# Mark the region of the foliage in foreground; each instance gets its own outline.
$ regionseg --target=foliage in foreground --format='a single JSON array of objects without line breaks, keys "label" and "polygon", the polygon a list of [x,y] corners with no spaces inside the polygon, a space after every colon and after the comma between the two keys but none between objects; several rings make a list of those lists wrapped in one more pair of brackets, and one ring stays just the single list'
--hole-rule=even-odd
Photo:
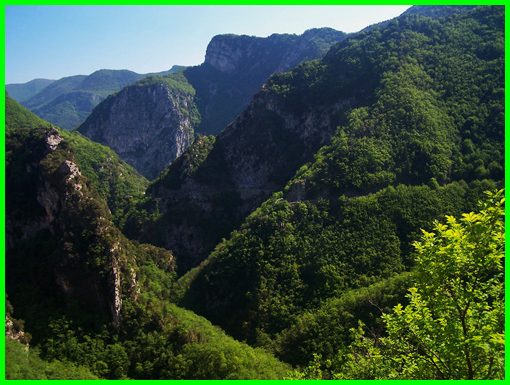
[{"label": "foliage in foreground", "polygon": [[329,200],[290,202],[284,199],[282,193],[277,193],[253,212],[230,238],[220,243],[206,262],[179,279],[179,285],[183,287],[184,294],[180,303],[211,320],[236,338],[258,345],[266,346],[266,342],[274,340],[275,335],[294,324],[301,313],[316,309],[327,299],[340,297],[349,290],[368,286],[412,267],[410,242],[418,237],[420,227],[430,229],[431,223],[446,213],[457,215],[474,207],[482,192],[496,187],[492,181],[475,181],[469,184],[462,181],[438,187],[400,185],[396,187],[391,186],[375,193],[357,197],[342,196]]},{"label": "foliage in foreground", "polygon": [[98,334],[85,333],[70,322],[64,319],[50,324],[51,336],[40,346],[44,357],[51,360],[67,360],[89,368],[95,375],[110,379],[248,379],[273,379],[282,378],[291,367],[261,349],[255,349],[233,339],[204,318],[191,312],[159,299],[149,293],[145,293],[144,305],[128,300],[124,305],[122,329],[118,332],[105,329]]},{"label": "foliage in foreground", "polygon": [[478,213],[465,213],[460,220],[450,216],[446,216],[446,224],[436,222],[433,232],[424,231],[421,241],[415,242],[416,256],[416,285],[408,290],[408,306],[396,305],[393,312],[383,315],[387,335],[377,340],[366,337],[362,326],[352,331],[357,341],[339,353],[329,369],[325,371],[319,366],[320,357],[316,355],[311,365],[302,373],[298,373],[296,377],[366,378],[370,379],[393,378],[422,379],[495,379],[504,377],[504,198],[503,191],[488,194],[488,201],[482,205]]}]

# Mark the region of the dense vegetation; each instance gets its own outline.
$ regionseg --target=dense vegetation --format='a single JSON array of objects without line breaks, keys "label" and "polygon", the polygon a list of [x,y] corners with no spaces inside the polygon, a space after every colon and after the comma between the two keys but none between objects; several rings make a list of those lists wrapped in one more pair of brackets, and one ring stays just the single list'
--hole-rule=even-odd
[{"label": "dense vegetation", "polygon": [[[58,134],[73,148],[76,161],[91,187],[107,202],[116,223],[121,224],[129,205],[141,197],[148,184],[148,181],[120,159],[113,151],[106,147],[92,142],[76,132],[69,132],[62,130],[58,130]],[[31,129],[51,128],[51,125],[28,111],[11,98],[6,96],[6,129],[9,136],[9,145],[17,148],[21,147],[21,142],[33,133]],[[7,157],[7,167],[11,169],[16,166],[10,163],[8,150]],[[42,138],[43,133],[33,139],[38,141]]]},{"label": "dense vegetation", "polygon": [[14,133],[15,129],[23,127],[24,128],[49,127],[51,125],[24,108],[17,102],[9,96],[6,91],[5,102],[6,106],[5,117],[5,122],[7,134]]},{"label": "dense vegetation", "polygon": [[322,302],[318,308],[301,313],[296,319],[291,326],[279,334],[273,347],[281,359],[295,365],[306,366],[314,355],[320,357],[319,361],[324,367],[329,359],[337,355],[339,347],[348,345],[353,342],[351,330],[357,327],[360,320],[364,324],[368,335],[373,336],[384,334],[384,327],[381,317],[382,313],[390,312],[393,307],[399,303],[404,303],[407,289],[412,283],[415,277],[411,273],[405,272],[366,287],[350,290],[341,295]]},{"label": "dense vegetation", "polygon": [[[172,249],[180,259],[179,266],[191,268],[207,257],[219,242],[237,228],[244,218],[274,192],[284,190],[289,200],[335,199],[340,195],[353,196],[373,193],[387,186],[433,184],[489,179],[501,180],[503,176],[503,96],[502,11],[492,6],[465,10],[439,20],[417,15],[405,15],[384,25],[350,36],[330,50],[323,60],[307,62],[294,70],[273,76],[241,116],[219,135],[201,165],[176,188],[166,191],[166,181],[184,178],[172,166],[149,192],[150,206],[159,211],[137,237],[142,240]],[[480,53],[483,45],[491,55]],[[326,142],[331,144],[316,153]]]},{"label": "dense vegetation", "polygon": [[352,331],[354,341],[351,345],[345,346],[322,368],[316,355],[313,364],[302,373],[298,373],[298,377],[321,378],[346,378],[477,379],[504,378],[504,197],[503,190],[495,193],[490,193],[477,212],[464,213],[461,219],[446,215],[446,223],[436,222],[432,232],[423,231],[421,240],[414,243],[416,254],[415,282],[407,294],[408,304],[403,307],[400,303],[382,317],[386,333],[365,334],[362,324]]},{"label": "dense vegetation", "polygon": [[56,360],[49,362],[42,360],[36,350],[30,349],[16,341],[6,338],[6,380],[23,379],[60,379],[64,380],[69,379],[98,379],[92,374],[88,368],[82,367],[69,363],[64,363]]},{"label": "dense vegetation", "polygon": [[100,333],[89,334],[82,332],[66,320],[60,320],[50,325],[52,336],[41,345],[44,356],[50,359],[70,360],[76,363],[90,368],[92,372],[101,377],[113,379],[123,378],[156,379],[168,378],[179,379],[214,379],[281,378],[291,369],[261,349],[254,349],[227,336],[219,328],[212,325],[205,319],[158,298],[162,295],[157,291],[150,292],[143,290],[142,306],[132,301],[124,304],[123,329],[119,331],[105,329]]},{"label": "dense vegetation", "polygon": [[189,289],[183,299],[182,303],[223,327],[234,336],[255,343],[260,343],[292,324],[299,313],[315,308],[325,299],[339,296],[348,289],[365,286],[411,267],[410,244],[421,228],[427,228],[434,219],[447,212],[457,215],[475,205],[483,191],[495,187],[493,183],[487,181],[468,184],[464,182],[433,188],[426,186],[405,186],[389,187],[371,195],[354,198],[342,196],[335,200],[288,202],[279,192],[248,217],[242,227],[216,248],[199,272],[193,271]]},{"label": "dense vegetation", "polygon": [[352,109],[328,145],[319,150],[313,161],[301,168],[281,193],[277,193],[251,214],[240,228],[220,244],[202,265],[181,278],[182,303],[220,325],[233,335],[259,345],[272,347],[274,338],[297,321],[299,313],[316,310],[324,300],[341,296],[348,290],[368,285],[413,267],[411,241],[416,239],[421,228],[430,229],[431,223],[446,213],[453,215],[472,210],[485,191],[501,185],[503,165],[503,66],[502,35],[503,15],[501,9],[485,7],[455,14],[439,21],[421,16],[406,16],[348,39],[333,48],[322,62],[310,62],[290,72],[274,76],[268,84],[291,111],[327,103],[338,98],[356,98],[366,105]]},{"label": "dense vegetation", "polygon": [[[112,162],[112,152],[73,133],[65,133],[32,115],[15,102],[7,98],[7,208],[8,224],[7,291],[14,308],[14,315],[32,336],[28,353],[20,343],[8,341],[8,377],[13,378],[172,378],[282,378],[291,368],[263,350],[255,349],[234,340],[208,321],[169,302],[175,285],[175,260],[170,252],[153,246],[132,242],[125,238],[114,224],[106,199],[122,206],[108,187],[123,186],[124,190],[138,186],[122,179],[124,172],[132,170],[116,160],[123,168],[120,173],[103,174],[104,163]],[[76,163],[79,170],[68,165]]]},{"label": "dense vegetation", "polygon": [[60,134],[75,150],[76,161],[79,166],[82,173],[86,176],[88,181],[94,189],[107,203],[113,215],[114,222],[119,225],[122,226],[128,210],[132,204],[143,196],[144,192],[148,185],[148,181],[131,167],[120,159],[117,154],[107,147],[93,142],[83,136],[77,132],[69,132],[61,130]]},{"label": "dense vegetation", "polygon": [[[503,80],[503,7],[447,8],[417,10],[351,36],[331,48],[324,59],[308,62],[293,70],[273,76],[237,127],[216,137],[198,136],[191,147],[141,193],[148,183],[109,150],[74,133],[66,133],[37,118],[7,97],[7,291],[14,310],[17,332],[24,327],[33,337],[28,351],[18,342],[8,340],[8,377],[13,378],[95,377],[113,379],[366,378],[453,379],[504,378],[504,265],[504,194],[499,190],[503,183]],[[286,129],[304,116],[303,111],[314,111],[333,126],[324,128],[325,144],[296,166],[311,139]],[[174,237],[178,244],[203,238],[213,244],[223,237],[206,260],[192,270],[177,249],[173,253],[152,244],[163,244],[163,237]],[[253,202],[263,202],[244,219],[239,208],[246,204],[236,183],[250,185],[258,172],[270,175],[269,182]],[[171,88],[192,92],[185,73],[163,78]],[[243,161],[257,153],[270,155],[269,161],[244,170]],[[228,147],[225,139],[238,134],[246,148]],[[141,234],[146,244],[128,239]],[[153,77],[138,84],[163,81]]]}]

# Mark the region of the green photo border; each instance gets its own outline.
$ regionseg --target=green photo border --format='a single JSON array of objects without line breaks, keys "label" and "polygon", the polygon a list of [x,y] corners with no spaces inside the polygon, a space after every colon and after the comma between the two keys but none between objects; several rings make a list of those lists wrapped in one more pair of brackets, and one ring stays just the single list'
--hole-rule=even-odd
[{"label": "green photo border", "polygon": [[[446,1],[430,0],[413,0],[409,1],[387,0],[361,0],[357,1],[349,0],[238,0],[178,0],[172,1],[166,0],[149,0],[145,2],[137,0],[2,0],[0,19],[2,38],[2,67],[1,78],[5,88],[5,27],[6,7],[20,5],[70,5],[144,5],[188,5],[192,6],[209,5],[278,5],[282,6],[305,5],[317,6],[324,5],[501,5],[505,6],[505,36],[510,30],[510,22],[506,10],[506,0],[495,1],[487,0],[450,0]],[[0,212],[0,249],[2,257],[0,265],[0,290],[3,294],[0,298],[0,316],[5,320],[5,194],[5,92],[1,92],[0,101],[0,115],[2,131],[0,138],[1,145],[4,150],[0,152],[0,198],[2,202],[2,208]],[[160,382],[168,383],[205,382],[209,384],[219,384],[225,381],[233,384],[255,381],[271,384],[278,383],[284,380],[135,380],[140,384]],[[505,113],[505,196],[509,189],[507,163],[510,154],[508,132],[510,117]],[[346,382],[354,382],[358,384],[371,384],[375,381],[379,383],[404,384],[411,383],[416,384],[429,382],[434,380],[342,380]],[[0,383],[5,381],[5,321],[3,327],[0,339]],[[510,43],[505,38],[505,84],[509,83],[510,77],[508,69],[509,49]],[[508,334],[509,326],[508,303],[505,301],[505,334]],[[510,371],[510,361],[509,356],[505,354],[505,374]],[[508,91],[505,86],[505,112],[510,105]],[[113,380],[73,380],[82,383],[95,383]],[[33,380],[8,380],[9,383],[32,383]],[[505,299],[510,281],[505,275]],[[508,211],[505,207],[505,227],[508,223]],[[300,380],[309,383],[318,382],[322,380]],[[45,383],[49,383],[54,380],[34,380]],[[502,382],[506,380],[484,380],[492,382]],[[464,383],[469,380],[451,380],[455,383],[460,381]],[[507,271],[508,263],[505,258],[505,271]],[[508,236],[505,231],[505,245]],[[479,384],[481,380],[471,380]]]}]

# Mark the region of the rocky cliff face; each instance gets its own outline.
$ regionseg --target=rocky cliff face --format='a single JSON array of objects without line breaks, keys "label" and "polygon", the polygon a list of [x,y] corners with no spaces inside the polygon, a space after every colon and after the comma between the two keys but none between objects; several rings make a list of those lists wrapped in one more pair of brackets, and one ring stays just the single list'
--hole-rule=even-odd
[{"label": "rocky cliff face", "polygon": [[98,105],[78,130],[86,136],[115,150],[123,160],[132,165],[144,176],[153,179],[189,146],[193,138],[193,132],[218,135],[248,105],[253,96],[273,73],[287,70],[306,60],[322,57],[331,45],[344,39],[346,34],[332,29],[324,28],[306,31],[303,35],[272,35],[266,38],[248,36],[226,35],[215,36],[208,46],[204,64],[199,66],[187,68],[183,73],[143,80],[132,86],[127,87]]},{"label": "rocky cliff face", "polygon": [[107,145],[119,154],[122,159],[137,169],[140,173],[148,178],[155,178],[162,169],[183,153],[193,139],[193,117],[195,110],[192,94],[181,90],[173,89],[164,81],[156,81],[148,84],[138,84],[126,88],[117,94],[110,97],[95,110],[79,129],[82,134],[97,142]]},{"label": "rocky cliff face", "polygon": [[227,34],[214,36],[207,48],[204,65],[213,67],[219,71],[229,73],[245,71],[265,70],[270,72],[263,74],[267,77],[270,73],[288,70],[303,61],[319,58],[325,54],[331,45],[339,42],[345,38],[346,34],[330,28],[309,29],[301,35],[281,34],[274,34],[266,38],[252,36]]},{"label": "rocky cliff face", "polygon": [[[82,320],[89,325],[104,322],[119,326],[121,322],[121,313],[124,299],[136,297],[140,255],[156,255],[173,269],[173,258],[168,252],[154,248],[143,251],[141,246],[133,244],[125,238],[114,224],[109,207],[82,170],[82,165],[88,166],[81,156],[76,155],[80,143],[73,140],[75,134],[63,133],[46,123],[35,121],[38,126],[31,127],[10,119],[12,111],[8,111],[6,146],[7,151],[6,200],[7,276],[7,290],[18,317],[23,319],[33,328],[36,335],[45,327],[46,315],[52,312]],[[100,156],[91,166],[97,170],[105,167]],[[10,101],[7,109],[22,107]],[[126,188],[117,180],[115,184],[119,189]],[[90,143],[86,150],[95,151],[89,147],[99,145]],[[100,154],[100,148],[94,153]]]},{"label": "rocky cliff face", "polygon": [[[221,238],[227,236],[242,219],[261,203],[273,192],[281,188],[300,166],[311,158],[318,148],[328,142],[344,112],[355,103],[355,99],[339,99],[333,103],[311,110],[305,110],[296,114],[286,109],[279,98],[271,90],[263,89],[244,112],[212,142],[201,138],[197,139],[184,156],[180,158],[155,182],[150,186],[147,193],[152,199],[152,208],[157,207],[162,214],[156,221],[145,223],[140,236],[142,240],[149,241],[172,250],[178,258],[178,265],[182,272],[197,264],[204,259]],[[197,164],[192,164],[195,159],[204,159]]]},{"label": "rocky cliff face", "polygon": [[[119,289],[121,273],[118,267],[121,254],[116,246],[110,244],[110,239],[115,233],[106,208],[98,203],[86,186],[80,169],[68,152],[63,139],[55,129],[45,131],[39,151],[32,152],[33,158],[26,164],[25,171],[35,181],[33,190],[25,192],[27,200],[37,209],[29,213],[13,204],[8,205],[9,220],[7,224],[8,244],[8,255],[7,265],[10,272],[9,286],[14,301],[19,302],[17,283],[12,281],[19,269],[25,269],[27,279],[33,279],[38,289],[47,294],[49,290],[58,292],[60,299],[69,304],[78,303],[84,309],[91,309],[110,318],[114,324],[119,325],[120,306]],[[98,247],[103,249],[105,259],[100,266],[87,258],[92,257],[91,247]],[[33,255],[29,257],[23,255],[26,250],[31,248],[31,242],[42,242],[45,246],[40,250],[31,250],[40,260],[36,262]],[[16,182],[8,183],[7,188],[11,192],[16,186]],[[43,279],[36,279],[34,275],[47,274]],[[13,181],[13,175],[8,176],[9,181]],[[45,253],[52,249],[48,257]],[[23,305],[17,307],[24,309]]]},{"label": "rocky cliff face", "polygon": [[197,102],[202,118],[198,129],[199,133],[216,134],[222,131],[247,106],[251,99],[265,82],[273,73],[285,71],[294,67],[304,61],[321,58],[333,44],[338,43],[346,37],[344,33],[328,28],[307,30],[303,35],[274,34],[266,38],[242,35],[219,35],[214,37],[208,45],[204,63],[200,66],[188,68],[184,73],[197,92]]}]

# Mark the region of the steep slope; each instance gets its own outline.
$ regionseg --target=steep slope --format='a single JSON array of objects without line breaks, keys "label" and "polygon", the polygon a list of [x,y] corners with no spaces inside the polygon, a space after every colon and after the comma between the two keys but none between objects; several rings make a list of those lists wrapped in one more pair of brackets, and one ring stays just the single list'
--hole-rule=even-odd
[{"label": "steep slope", "polygon": [[486,181],[469,184],[453,183],[437,189],[424,186],[401,186],[384,189],[375,194],[353,198],[343,196],[327,199],[292,202],[285,200],[283,194],[277,193],[247,218],[239,230],[233,232],[227,240],[221,242],[202,264],[182,277],[185,294],[180,304],[206,317],[235,337],[256,344],[264,344],[297,321],[297,316],[304,311],[315,309],[326,299],[341,296],[345,291],[366,286],[411,268],[411,242],[419,233],[420,228],[428,229],[433,220],[448,212],[456,215],[475,206],[483,191],[495,188],[494,183]]},{"label": "steep slope", "polygon": [[[65,140],[73,147],[76,160],[82,172],[99,196],[106,201],[116,224],[121,223],[130,205],[144,194],[148,181],[120,159],[113,151],[106,147],[92,142],[75,132],[59,131],[57,135],[61,138],[56,140]],[[38,128],[43,127],[51,129],[52,125],[39,118],[24,108],[11,98],[6,96],[6,129],[8,134],[15,134],[19,128]]]},{"label": "steep slope", "polygon": [[437,18],[449,16],[454,14],[459,13],[465,12],[473,9],[476,6],[430,6],[424,5],[426,6],[414,6],[405,11],[403,15],[416,15],[425,16],[433,18]]},{"label": "steep slope", "polygon": [[60,131],[60,135],[73,147],[76,161],[79,166],[81,171],[91,185],[101,198],[105,200],[113,216],[113,220],[117,226],[122,224],[128,211],[133,204],[143,196],[149,182],[134,169],[119,158],[117,154],[108,147],[95,143],[75,132]]},{"label": "steep slope", "polygon": [[17,101],[20,102],[27,100],[41,91],[46,87],[53,83],[56,80],[42,79],[35,79],[25,83],[13,84],[7,84],[6,89],[10,96]]},{"label": "steep slope", "polygon": [[[75,128],[89,115],[93,108],[109,95],[138,80],[151,74],[140,74],[126,70],[99,70],[89,75],[79,75],[67,77],[54,81],[30,97],[18,101],[38,116],[68,130]],[[170,70],[160,73],[164,74],[181,70],[181,66],[176,66]],[[27,87],[31,82],[19,86]],[[13,87],[8,85],[7,90]],[[10,96],[16,99],[15,95]]]},{"label": "steep slope", "polygon": [[182,74],[175,74],[164,77],[151,77],[144,79],[108,98],[96,108],[78,130],[82,134],[97,142],[106,144],[115,151],[125,161],[130,164],[146,177],[151,179],[156,177],[160,171],[181,155],[193,140],[193,129],[199,118],[193,99],[195,94],[194,90],[187,82]]},{"label": "steep slope", "polygon": [[379,336],[383,334],[383,326],[381,315],[390,311],[398,304],[405,304],[407,289],[413,285],[413,273],[402,273],[393,277],[359,289],[347,291],[340,296],[323,302],[319,307],[299,315],[294,323],[280,334],[275,344],[278,355],[287,362],[295,364],[306,365],[316,353],[320,356],[323,363],[333,358],[343,346],[347,346],[352,340],[352,329],[358,327],[358,321],[362,322],[372,335]]},{"label": "steep slope", "polygon": [[[290,72],[273,76],[248,109],[212,143],[198,142],[190,150],[203,148],[202,163],[188,168],[186,156],[179,160],[148,189],[149,200],[144,208],[157,213],[151,221],[142,225],[142,239],[151,239],[175,251],[179,265],[192,266],[240,221],[242,216],[275,190],[281,189],[246,219],[240,229],[219,244],[206,262],[183,278],[187,290],[183,303],[223,327],[234,336],[257,343],[269,339],[294,322],[296,314],[319,305],[322,299],[339,295],[351,288],[362,287],[411,267],[410,244],[420,230],[444,214],[459,214],[474,208],[483,191],[494,188],[503,179],[503,10],[497,7],[481,7],[437,20],[420,16],[403,16],[382,27],[352,37],[331,49],[322,62],[307,63]],[[313,161],[302,167],[287,184],[284,180],[320,142],[320,135],[330,143],[317,152]],[[315,114],[321,118],[300,120]]]},{"label": "steep slope", "polygon": [[[109,198],[117,206],[115,195],[106,190],[102,198],[95,188],[101,185],[90,181],[81,171],[78,161],[86,158],[75,155],[75,142],[66,140],[57,129],[35,117],[24,122],[19,119],[11,120],[10,117],[29,113],[12,100],[7,103],[8,110],[6,123],[7,133],[6,149],[7,219],[7,242],[8,254],[6,262],[8,271],[7,286],[13,304],[27,322],[44,322],[44,315],[60,303],[70,313],[90,310],[98,319],[110,319],[115,323],[119,323],[121,296],[121,280],[126,290],[133,283],[132,270],[135,265],[134,257],[131,253],[133,247],[112,223],[112,216],[104,198]],[[98,170],[109,164],[112,160],[99,158],[95,164]],[[30,314],[36,309],[40,310],[39,318],[35,321]],[[117,181],[117,185],[129,188],[130,184]],[[27,288],[26,282],[32,282]]]},{"label": "steep slope", "polygon": [[274,73],[286,71],[294,67],[303,61],[321,58],[333,44],[337,43],[345,38],[347,34],[328,28],[306,30],[302,35],[274,34],[266,38],[242,35],[220,35],[213,37],[207,48],[204,63],[196,67],[189,67],[185,72],[185,76],[197,91],[197,104],[202,118],[197,131],[204,134],[218,134],[246,107],[254,95],[265,81]]},{"label": "steep slope", "polygon": [[6,91],[5,98],[5,103],[6,107],[5,114],[5,127],[7,132],[14,130],[18,127],[34,128],[37,127],[50,127],[51,125],[47,122],[40,118],[21,106],[21,105],[9,96]]},{"label": "steep slope", "polygon": [[13,309],[8,299],[6,304],[5,337],[5,378],[9,380],[18,379],[97,379],[88,368],[81,367],[71,364],[58,361],[49,362],[41,359],[38,350],[30,347],[30,335],[24,331],[24,325],[22,321],[13,318]]},{"label": "steep slope", "polygon": [[[445,6],[443,5],[439,6],[429,5],[424,6],[414,6],[410,7],[399,16],[413,15],[424,16],[432,18],[440,18],[450,16],[454,14],[464,13],[476,7],[477,6]],[[387,26],[394,19],[386,20],[369,26],[362,30],[364,32],[368,31],[374,28],[379,28]]]},{"label": "steep slope", "polygon": [[76,379],[99,379],[91,373],[89,369],[70,364],[57,361],[48,362],[41,359],[36,351],[29,349],[27,351],[26,347],[18,342],[6,338],[6,374],[5,378],[8,380],[14,380],[57,379],[65,380]]},{"label": "steep slope", "polygon": [[127,162],[148,178],[154,178],[189,146],[193,138],[193,132],[217,134],[238,115],[271,74],[289,69],[305,60],[322,57],[330,46],[344,38],[346,34],[327,28],[306,31],[303,35],[284,35],[274,34],[267,38],[247,36],[225,35],[215,36],[208,45],[205,61],[202,65],[185,69],[184,75],[179,74],[143,81],[132,87],[128,87],[99,105],[78,130],[88,137],[112,148]]},{"label": "steep slope", "polygon": [[[273,76],[244,112],[208,146],[202,146],[199,140],[189,153],[206,151],[201,164],[188,168],[189,155],[181,159],[148,188],[149,199],[143,210],[159,213],[153,220],[139,226],[141,220],[134,219],[131,224],[142,228],[140,237],[173,250],[183,271],[204,259],[217,243],[239,224],[246,215],[274,192],[283,188],[287,180],[322,146],[330,141],[338,126],[345,127],[337,134],[333,148],[336,156],[328,163],[322,154],[316,160],[322,167],[331,167],[316,195],[336,184],[335,194],[356,195],[376,191],[384,186],[401,183],[422,184],[433,178],[440,183],[461,179],[488,178],[501,179],[503,159],[502,130],[503,123],[502,92],[502,50],[501,19],[496,8],[489,7],[454,15],[441,21],[419,16],[403,16],[386,26],[358,34],[333,47],[322,61],[308,62],[291,71]],[[289,194],[299,197],[301,183],[296,179]],[[302,193],[314,190],[312,175]]]},{"label": "steep slope", "polygon": [[[20,361],[7,363],[10,373],[17,377],[43,378],[47,377],[158,378],[282,378],[290,368],[262,350],[254,349],[227,336],[203,318],[169,303],[173,291],[175,260],[170,252],[151,246],[128,241],[115,225],[105,198],[99,189],[110,184],[99,179],[105,177],[103,168],[113,161],[102,155],[109,153],[103,147],[73,133],[65,133],[31,114],[14,101],[7,98],[6,124],[7,174],[7,229],[6,286],[16,317],[24,321],[26,332],[33,336],[31,344],[41,351],[42,362],[33,351],[21,361],[34,366],[27,370],[19,367]],[[20,348],[15,342],[8,342],[8,360],[18,360]],[[111,177],[115,186],[123,185],[122,173],[112,173]],[[96,177],[90,181],[84,171]]]},{"label": "steep slope", "polygon": [[[282,187],[300,165],[311,159],[313,155],[329,138],[338,122],[337,111],[350,104],[349,99],[323,109],[305,110],[299,114],[290,114],[277,103],[270,92],[263,90],[237,120],[217,137],[213,145],[201,138],[196,140],[186,155],[182,157],[148,188],[148,193],[152,200],[148,202],[147,210],[159,210],[161,215],[152,222],[144,223],[141,238],[172,249],[180,258],[179,268],[185,271],[205,258],[220,239],[225,236],[252,210],[261,203],[274,191]],[[189,161],[196,164],[195,153],[204,161],[197,166],[189,165]]]}]

